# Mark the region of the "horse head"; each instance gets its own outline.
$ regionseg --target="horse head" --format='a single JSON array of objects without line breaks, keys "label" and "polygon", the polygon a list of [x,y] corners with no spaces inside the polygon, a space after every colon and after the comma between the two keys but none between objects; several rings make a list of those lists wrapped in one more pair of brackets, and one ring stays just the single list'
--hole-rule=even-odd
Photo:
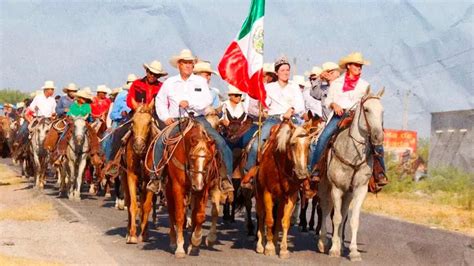
[{"label": "horse head", "polygon": [[383,116],[384,110],[381,102],[381,98],[384,93],[384,88],[375,95],[370,92],[370,86],[366,92],[364,96],[361,100],[358,108],[356,109],[355,116],[357,118],[357,122],[352,125],[351,129],[352,133],[356,135],[358,131],[358,133],[361,137],[365,139],[369,139],[372,144],[377,145],[382,145],[384,140],[383,123]]},{"label": "horse head", "polygon": [[306,179],[309,175],[308,168],[307,169],[308,162],[310,139],[311,138],[309,132],[307,128],[303,126],[296,126],[289,121],[284,121],[280,126],[279,131],[277,135],[277,151],[282,152],[286,152],[288,160],[292,163],[293,167],[293,172],[298,180]]},{"label": "horse head", "polygon": [[146,146],[148,139],[152,121],[152,115],[154,104],[154,100],[148,104],[140,104],[136,110],[131,120],[132,122],[132,145],[133,149],[136,154],[142,154],[145,152]]},{"label": "horse head", "polygon": [[73,118],[73,139],[77,150],[80,150],[80,148],[84,143],[86,136],[87,130],[86,121],[84,117],[78,116]]},{"label": "horse head", "polygon": [[7,140],[8,140],[11,138],[11,134],[12,130],[10,126],[10,119],[7,117],[0,117],[0,129],[3,135],[3,138]]},{"label": "horse head", "polygon": [[186,173],[191,182],[191,187],[193,192],[199,192],[203,190],[208,182],[208,178],[210,174],[210,167],[212,167],[211,163],[214,159],[216,154],[216,149],[214,140],[207,136],[204,129],[201,125],[196,123],[190,131],[185,136],[185,143],[188,152],[187,157],[187,166]]}]

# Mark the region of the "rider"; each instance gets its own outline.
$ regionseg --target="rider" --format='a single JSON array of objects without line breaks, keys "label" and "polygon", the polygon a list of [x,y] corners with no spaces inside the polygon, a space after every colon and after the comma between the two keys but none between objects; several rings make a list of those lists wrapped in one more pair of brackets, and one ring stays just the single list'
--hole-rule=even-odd
[{"label": "rider", "polygon": [[[332,109],[332,115],[318,139],[310,164],[310,170],[313,170],[316,164],[320,159],[331,137],[338,130],[338,123],[346,112],[361,100],[370,84],[361,78],[362,69],[363,65],[368,65],[371,63],[365,60],[364,59],[361,53],[355,52],[341,59],[339,64],[340,68],[346,70],[346,74],[335,80],[331,83],[325,103],[326,107]],[[384,170],[382,173],[376,174],[376,182],[380,187],[388,183],[384,173],[385,172],[385,168],[383,160],[383,145],[379,145],[374,147],[377,159]],[[318,171],[313,172],[314,177],[319,175]]]},{"label": "rider", "polygon": [[310,96],[310,86],[309,82],[305,81],[304,76],[300,75],[294,75],[293,78],[292,82],[296,84],[300,89],[303,95],[303,97],[305,105],[305,112],[303,118],[304,116],[305,121],[309,119],[307,112],[310,111],[314,116],[321,117],[322,113],[322,109],[321,102]]},{"label": "rider", "polygon": [[333,62],[325,62],[322,66],[322,71],[318,77],[311,75],[310,79],[312,86],[310,93],[311,96],[322,103],[322,116],[323,121],[327,122],[328,118],[330,115],[332,110],[325,105],[325,103],[330,85],[335,80],[340,77],[341,69],[340,71],[339,65]]},{"label": "rider", "polygon": [[69,110],[70,105],[74,102],[74,95],[78,90],[77,86],[73,83],[69,83],[68,86],[63,89],[64,94],[66,95],[61,96],[58,102],[55,110],[58,116],[58,117],[62,117],[66,115],[66,114]]},{"label": "rider", "polygon": [[[263,83],[265,84],[277,81],[277,74],[276,76],[275,68],[273,63],[264,63],[263,66]],[[248,113],[251,118],[256,122],[258,122],[259,118],[260,111],[259,110],[259,105],[263,112],[263,106],[260,106],[259,101],[250,97],[248,97]],[[261,118],[265,119],[265,116]]]},{"label": "rider", "polygon": [[[289,82],[290,70],[290,64],[286,58],[287,57],[281,57],[274,64],[278,80],[275,82],[265,84],[265,89],[267,93],[267,97],[265,102],[268,107],[268,116],[262,126],[260,135],[262,140],[265,140],[269,137],[271,128],[275,125],[279,124],[283,119],[288,119],[295,118],[297,121],[302,116],[305,109],[303,96],[299,88],[294,84]],[[252,145],[248,155],[245,171],[249,171],[256,163],[257,157],[258,142],[256,140]]]},{"label": "rider", "polygon": [[[227,178],[222,178],[222,188],[224,192],[229,192],[234,190],[231,182],[231,177],[233,169],[233,161],[232,152],[222,137],[206,120],[204,116],[206,108],[209,108],[212,103],[212,97],[207,82],[204,78],[193,74],[193,69],[197,59],[189,49],[183,49],[178,56],[174,56],[170,61],[171,66],[178,68],[179,74],[171,77],[166,80],[156,97],[156,111],[158,116],[166,125],[170,125],[179,118],[188,115],[187,111],[193,112],[198,122],[203,125],[207,132],[215,141],[225,165],[227,174]],[[156,143],[154,152],[155,156],[155,162],[160,162],[164,149],[161,136]],[[149,183],[148,189],[154,192],[158,189],[159,182],[155,176]],[[177,133],[179,127],[175,127],[173,133]]]},{"label": "rider", "polygon": [[104,123],[106,120],[106,116],[110,106],[111,102],[111,100],[106,95],[110,93],[110,89],[105,85],[98,85],[97,87],[96,94],[97,92],[96,97],[93,98],[91,105],[91,115],[94,120],[97,119],[101,119]]},{"label": "rider", "polygon": [[213,109],[217,109],[220,105],[220,97],[218,88],[210,87],[210,85],[212,74],[217,75],[216,71],[212,70],[210,62],[206,61],[198,61],[195,65],[193,71],[193,73],[206,79],[212,96],[212,102],[211,106]]}]

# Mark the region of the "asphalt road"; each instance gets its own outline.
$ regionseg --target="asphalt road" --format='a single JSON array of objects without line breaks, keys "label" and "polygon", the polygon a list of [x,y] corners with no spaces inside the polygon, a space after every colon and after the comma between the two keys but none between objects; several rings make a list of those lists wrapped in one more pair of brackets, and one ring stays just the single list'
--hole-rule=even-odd
[{"label": "asphalt road", "polygon": [[[166,209],[158,214],[158,227],[150,227],[150,241],[146,243],[140,243],[136,245],[126,245],[125,240],[127,217],[127,212],[114,209],[114,202],[109,198],[91,196],[84,192],[81,203],[57,198],[57,191],[50,182],[43,193],[54,203],[62,218],[72,223],[81,223],[90,227],[92,231],[101,233],[94,235],[109,257],[113,258],[117,264],[123,265],[138,264],[217,264],[221,265],[228,264],[248,265],[263,264],[292,264],[305,265],[312,264],[335,265],[352,263],[347,259],[349,242],[345,243],[346,249],[341,258],[331,258],[326,254],[316,253],[316,240],[313,232],[309,233],[301,233],[296,226],[291,228],[289,242],[290,258],[285,260],[280,259],[276,256],[266,256],[254,252],[255,242],[247,237],[242,212],[234,224],[227,224],[219,223],[218,228],[218,243],[212,248],[205,247],[204,240],[198,256],[188,256],[183,259],[176,259],[169,247],[168,222]],[[362,261],[353,264],[374,265],[474,265],[474,239],[464,235],[426,227],[388,218],[366,214],[362,214],[358,240],[359,248],[362,255]],[[208,217],[204,227],[206,235],[209,228],[210,213],[208,209]],[[104,263],[101,258],[97,257],[97,264]],[[186,234],[186,247],[189,242],[189,234]],[[1,160],[2,163],[11,164],[8,160]]]}]

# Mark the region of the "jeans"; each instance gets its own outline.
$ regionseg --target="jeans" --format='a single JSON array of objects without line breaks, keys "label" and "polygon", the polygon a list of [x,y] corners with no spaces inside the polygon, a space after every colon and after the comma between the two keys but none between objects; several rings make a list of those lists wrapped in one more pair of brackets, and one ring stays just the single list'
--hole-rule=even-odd
[{"label": "jeans", "polygon": [[[275,125],[279,124],[281,121],[278,116],[269,116],[265,121],[262,126],[261,131],[261,137],[262,143],[269,137],[271,128]],[[254,141],[256,142],[253,142],[248,155],[247,161],[245,166],[245,170],[248,171],[256,164],[257,157],[258,141]]]},{"label": "jeans", "polygon": [[112,156],[113,150],[112,152],[113,133],[109,133],[114,131],[118,124],[117,122],[113,121],[109,130],[107,130],[105,134],[110,134],[102,141],[101,145],[105,155],[105,160],[108,161],[112,160],[113,159]]},{"label": "jeans", "polygon": [[338,124],[341,119],[341,117],[336,115],[333,115],[333,116],[324,129],[319,137],[317,142],[316,144],[312,143],[310,147],[310,156],[309,160],[310,162],[309,169],[311,172],[316,164],[317,164],[321,157],[327,145],[327,144],[332,136],[337,130],[338,128]]},{"label": "jeans", "polygon": [[236,148],[244,149],[248,144],[251,140],[254,134],[258,129],[258,126],[253,124],[245,133],[239,140],[235,142],[231,142],[227,140],[226,141],[231,150],[235,149]]},{"label": "jeans", "polygon": [[18,134],[19,143],[21,143],[22,144],[27,142],[28,140],[29,132],[28,127],[29,123],[25,120],[22,125],[21,125],[19,129]]}]

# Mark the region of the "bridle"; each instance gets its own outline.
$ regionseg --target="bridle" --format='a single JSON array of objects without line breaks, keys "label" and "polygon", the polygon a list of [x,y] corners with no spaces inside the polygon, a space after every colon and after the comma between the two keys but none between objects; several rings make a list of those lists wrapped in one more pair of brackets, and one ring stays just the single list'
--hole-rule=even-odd
[{"label": "bridle", "polygon": [[[366,111],[365,113],[364,106],[365,102],[366,102],[371,99],[380,99],[380,97],[376,96],[370,96],[365,98],[364,98],[360,101],[359,106],[359,112],[357,120],[357,122],[360,121],[361,117],[361,113],[363,113],[363,115],[365,122],[367,130],[368,137],[367,138],[369,142],[369,144],[372,144],[372,132],[371,127],[368,121]],[[368,143],[365,141],[361,141],[352,136],[351,131],[350,129],[349,132],[349,136],[356,142],[360,144],[366,145]],[[354,120],[353,123],[355,122]]]}]

